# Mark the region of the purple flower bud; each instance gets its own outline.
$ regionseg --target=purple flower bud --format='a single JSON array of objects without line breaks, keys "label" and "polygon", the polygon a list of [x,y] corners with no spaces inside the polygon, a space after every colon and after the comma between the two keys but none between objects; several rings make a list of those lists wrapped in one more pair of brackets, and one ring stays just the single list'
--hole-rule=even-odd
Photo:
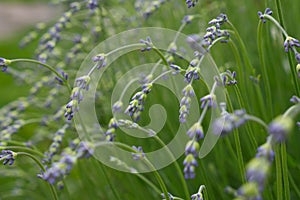
[{"label": "purple flower bud", "polygon": [[281,115],[277,117],[269,124],[268,129],[269,134],[273,136],[276,142],[284,142],[287,138],[292,129],[294,124],[292,118],[291,118],[288,116],[283,116]]},{"label": "purple flower bud", "polygon": [[257,183],[260,191],[262,191],[268,174],[269,174],[271,165],[270,161],[263,157],[257,157],[259,158],[254,158],[248,163],[246,167],[247,169],[246,175],[249,182],[253,182]]},{"label": "purple flower bud", "polygon": [[4,58],[1,58],[0,56],[0,67],[2,67],[1,71],[2,69],[2,72],[5,72],[6,71],[8,66],[11,62],[11,61]]},{"label": "purple flower bud", "polygon": [[203,127],[197,122],[187,131],[187,135],[191,138],[189,139],[194,139],[195,137],[196,141],[198,141],[204,137]]},{"label": "purple flower bud", "polygon": [[143,150],[141,146],[135,147],[137,146],[132,146],[133,150],[137,151],[135,152],[137,153],[132,153],[133,159],[135,160],[139,160],[145,157],[145,152],[144,154]]},{"label": "purple flower bud", "polygon": [[188,154],[184,160],[183,163],[184,167],[185,165],[184,170],[184,175],[185,179],[194,179],[196,174],[195,173],[195,169],[198,165],[198,164],[194,156],[192,155],[194,154]]}]

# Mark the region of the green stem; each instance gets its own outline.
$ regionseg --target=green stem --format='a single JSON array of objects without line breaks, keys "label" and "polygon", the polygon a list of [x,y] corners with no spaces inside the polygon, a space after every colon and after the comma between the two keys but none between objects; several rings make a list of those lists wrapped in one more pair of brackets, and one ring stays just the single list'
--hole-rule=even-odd
[{"label": "green stem", "polygon": [[10,59],[11,63],[24,62],[32,63],[40,65],[48,69],[52,72],[63,81],[64,84],[64,86],[65,84],[68,89],[71,94],[71,88],[67,80],[56,70],[51,66],[49,65],[36,60],[31,59],[27,59],[21,58],[19,59],[15,59],[11,60]]},{"label": "green stem", "polygon": [[264,121],[259,118],[252,115],[250,115],[246,114],[245,117],[245,119],[256,122],[262,126],[267,130],[268,130],[268,126]]},{"label": "green stem", "polygon": [[[175,160],[174,164],[177,171],[177,174],[179,174],[179,178],[183,187],[184,192],[187,200],[188,199],[190,198],[190,195],[186,182],[182,173],[182,171],[178,163],[174,157],[172,153],[169,149],[170,148],[166,148],[167,152],[172,159]],[[155,136],[154,135],[154,139],[163,147],[167,147],[166,145],[159,137]]]},{"label": "green stem", "polygon": [[295,118],[300,112],[300,103],[299,103],[295,105],[290,107],[288,110],[287,109],[283,115],[284,116],[288,116],[292,118]]},{"label": "green stem", "polygon": [[[28,153],[24,152],[16,152],[17,154],[17,156],[22,155],[26,156],[30,158],[36,162],[43,172],[47,171],[46,170],[41,162],[34,156]],[[52,196],[53,194],[53,199],[58,200],[58,197],[55,189],[53,185],[49,183],[49,185],[51,190]]]},{"label": "green stem", "polygon": [[283,193],[282,188],[283,188],[282,179],[283,174],[282,173],[282,169],[280,155],[280,151],[279,146],[276,146],[275,149],[275,156],[276,154],[275,158],[276,172],[276,186],[277,200],[283,200],[282,197]]},{"label": "green stem", "polygon": [[289,178],[288,176],[289,172],[287,162],[287,158],[286,145],[287,144],[283,143],[281,145],[281,158],[282,164],[283,180],[284,192],[285,196],[284,199],[290,199],[290,193]]},{"label": "green stem", "polygon": [[[239,134],[238,130],[234,130],[234,138],[236,147],[237,155],[238,166],[239,168],[240,174],[242,181],[242,183],[245,183],[246,181],[246,179],[244,175],[245,173],[245,171],[243,157],[241,146],[239,135]],[[233,105],[232,107],[231,101],[228,101],[229,106],[230,110],[233,110]],[[227,96],[229,99],[229,96],[227,92]]]},{"label": "green stem", "polygon": [[[250,140],[251,146],[252,144],[253,149],[256,149],[258,145],[256,140],[252,129],[249,125],[250,124],[246,123],[246,129],[249,134]],[[238,87],[235,84],[234,89],[238,99],[239,105],[243,108],[245,107],[244,102],[242,100],[242,96]],[[231,108],[232,110],[234,109],[232,108]]]},{"label": "green stem", "polygon": [[291,185],[294,189],[295,192],[298,197],[296,198],[300,199],[300,191],[297,185],[294,180],[294,177],[290,174],[292,173],[288,172],[289,182],[290,180]]},{"label": "green stem", "polygon": [[24,151],[29,153],[34,154],[41,157],[44,157],[44,155],[40,152],[36,150],[26,147],[22,146],[1,146],[0,149],[9,149],[19,151]]},{"label": "green stem", "polygon": [[273,108],[270,84],[268,71],[266,65],[264,58],[263,52],[262,33],[262,21],[260,20],[258,25],[257,32],[257,39],[260,62],[262,70],[262,75],[265,89],[266,95],[266,102],[268,109],[266,109],[270,111],[270,115],[272,118],[273,114]]},{"label": "green stem", "polygon": [[116,187],[113,186],[108,175],[107,174],[106,170],[104,168],[103,164],[99,162],[98,162],[101,169],[105,177],[105,178],[107,181],[109,185],[109,186],[111,189],[115,197],[120,200],[122,199],[119,195],[115,189]]},{"label": "green stem", "polygon": [[[147,158],[144,158],[142,159],[145,163],[153,172],[161,188],[161,189],[166,197],[167,200],[170,200],[168,194],[168,192],[166,186],[163,181],[163,180],[155,168]],[[123,149],[123,150],[127,150],[127,151],[135,153],[140,153],[136,151],[133,148],[126,144],[118,142],[101,142],[96,144],[95,143],[95,147],[97,147],[103,145],[115,145]]]},{"label": "green stem", "polygon": [[[180,167],[178,163],[174,157],[174,156],[170,150],[168,149],[170,148],[166,148],[166,150],[172,160],[175,160],[174,164],[177,171],[179,175],[180,180],[183,187],[185,193],[186,199],[188,199],[190,198],[190,194],[186,183]],[[166,145],[159,137],[155,135],[153,138],[163,147],[167,147]],[[136,128],[149,134],[150,135],[154,134],[153,133],[149,131],[149,130],[139,126],[136,127]]]},{"label": "green stem", "polygon": [[[282,11],[280,0],[276,0],[276,5],[280,23],[278,23],[278,21],[271,16],[269,15],[264,15],[264,18],[268,19],[274,23],[280,30],[282,33],[284,38],[286,38],[289,36],[286,31],[285,28]],[[296,92],[296,93],[299,97],[300,93],[300,87],[298,81],[297,82],[298,77],[297,73],[295,69],[295,67],[293,63],[292,53],[289,50],[288,54],[288,58],[291,72],[292,72],[293,81]],[[293,49],[294,51],[296,50],[294,49]]]}]

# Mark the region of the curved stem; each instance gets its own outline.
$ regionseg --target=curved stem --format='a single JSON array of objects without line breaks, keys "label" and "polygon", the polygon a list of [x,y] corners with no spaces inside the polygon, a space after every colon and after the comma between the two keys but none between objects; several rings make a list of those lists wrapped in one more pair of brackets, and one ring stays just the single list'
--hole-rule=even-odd
[{"label": "curved stem", "polygon": [[[184,192],[187,200],[188,199],[190,198],[190,194],[185,180],[180,167],[178,163],[174,157],[172,153],[169,149],[170,148],[166,148],[167,152],[172,159],[175,160],[174,164],[178,174],[179,174],[179,176],[181,183],[183,187]],[[167,147],[166,145],[159,137],[155,136],[154,135],[154,139],[159,143],[160,143],[162,147]]]},{"label": "curved stem", "polygon": [[270,83],[268,75],[268,73],[264,58],[263,53],[262,35],[262,21],[260,20],[258,25],[257,32],[257,41],[259,53],[260,62],[262,70],[262,73],[264,84],[266,95],[266,103],[269,108],[267,109],[270,110],[270,115],[272,118],[273,114],[273,110],[271,92]]},{"label": "curved stem", "polygon": [[268,130],[268,126],[264,121],[259,118],[258,117],[247,114],[245,115],[245,119],[256,122],[262,126],[267,130]]},{"label": "curved stem", "polygon": [[164,72],[158,76],[152,81],[150,82],[152,83],[156,82],[158,79],[168,74],[169,73],[170,73],[174,70],[169,70]]},{"label": "curved stem", "polygon": [[295,118],[300,112],[300,103],[299,103],[295,105],[290,107],[288,110],[287,109],[283,115],[284,116],[288,116],[292,118]]},{"label": "curved stem", "polygon": [[[34,156],[28,153],[24,152],[16,152],[17,154],[17,156],[22,155],[26,156],[30,158],[36,162],[43,172],[47,171],[46,170],[45,168],[39,160],[40,159],[38,159]],[[55,189],[53,185],[49,183],[49,185],[51,190],[52,196],[53,194],[53,199],[58,200],[58,197]]]},{"label": "curved stem", "polygon": [[24,151],[29,153],[34,154],[41,157],[44,157],[44,155],[40,152],[36,150],[26,147],[22,146],[1,146],[0,149],[10,149],[20,151]]},{"label": "curved stem", "polygon": [[[264,15],[263,14],[264,18],[268,19],[275,24],[276,27],[279,28],[285,38],[289,37],[289,36],[285,29],[282,12],[280,0],[276,0],[276,5],[278,13],[280,23],[275,19],[272,16],[268,15]],[[288,58],[291,72],[292,72],[293,81],[297,96],[298,95],[300,95],[300,87],[297,80],[299,78],[297,78],[298,76],[294,66],[293,63],[292,53],[289,50],[288,54]],[[293,46],[293,50],[295,53],[295,50]]]},{"label": "curved stem", "polygon": [[[170,200],[166,186],[163,181],[163,180],[155,168],[147,158],[144,158],[142,159],[145,163],[153,172],[167,200]],[[99,142],[101,143],[96,143],[95,146],[96,147],[103,145],[115,145],[121,148],[130,152],[136,153],[140,153],[136,151],[133,148],[126,144],[119,142]]]},{"label": "curved stem", "polygon": [[10,63],[25,62],[32,63],[40,65],[48,69],[52,72],[63,81],[64,84],[64,86],[65,84],[71,94],[71,88],[67,80],[56,70],[51,66],[49,65],[36,60],[31,59],[19,58],[20,59],[15,59],[9,60],[12,62]]}]

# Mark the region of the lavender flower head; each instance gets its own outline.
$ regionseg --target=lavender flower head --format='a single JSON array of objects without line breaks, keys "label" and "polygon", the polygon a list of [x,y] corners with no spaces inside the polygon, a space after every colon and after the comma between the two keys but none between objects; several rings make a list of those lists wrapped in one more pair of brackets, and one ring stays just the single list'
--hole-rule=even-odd
[{"label": "lavender flower head", "polygon": [[80,77],[75,80],[76,84],[76,86],[80,88],[81,89],[88,90],[89,88],[90,80],[90,76],[85,75],[85,76]]},{"label": "lavender flower head", "polygon": [[204,200],[202,193],[199,193],[198,191],[198,193],[191,195],[191,199],[194,200]]},{"label": "lavender flower head", "polygon": [[185,151],[185,155],[193,154],[195,156],[193,157],[197,157],[199,149],[200,149],[200,146],[198,142],[191,140],[186,144]]},{"label": "lavender flower head", "polygon": [[266,23],[266,18],[265,20],[264,15],[272,15],[273,13],[271,9],[270,8],[266,8],[263,14],[260,10],[258,13],[259,18],[261,19],[263,23]]},{"label": "lavender flower head", "polygon": [[[262,198],[261,198],[257,183],[255,182],[248,182],[244,184],[237,190],[237,196],[241,198],[241,199],[262,200]],[[239,199],[238,197],[237,199]]]},{"label": "lavender flower head", "polygon": [[101,53],[97,55],[92,58],[93,62],[96,62],[97,64],[97,69],[100,69],[106,66],[107,64],[107,55],[103,53]]},{"label": "lavender flower head", "polygon": [[193,7],[197,4],[198,0],[186,0],[186,3],[188,7],[189,8]]},{"label": "lavender flower head", "polygon": [[292,118],[291,118],[288,116],[283,116],[281,115],[277,117],[269,124],[268,129],[269,134],[273,136],[275,140],[275,141],[280,143],[285,141],[287,138],[292,129],[294,124]]},{"label": "lavender flower head", "polygon": [[196,175],[195,172],[195,170],[198,165],[198,164],[193,154],[188,154],[185,158],[183,162],[184,168],[184,175],[185,179],[194,179]]},{"label": "lavender flower head", "polygon": [[216,107],[216,102],[215,104],[216,96],[213,94],[209,94],[205,96],[200,99],[200,102],[202,102],[201,105],[201,109],[205,108],[206,106],[211,107]]},{"label": "lavender flower head", "polygon": [[265,158],[269,161],[272,162],[274,159],[275,154],[272,148],[272,145],[270,140],[270,136],[269,135],[268,141],[264,144],[258,147],[256,156],[257,158],[261,157]]},{"label": "lavender flower head", "polygon": [[257,183],[260,191],[262,191],[264,186],[265,181],[270,171],[271,164],[267,159],[263,157],[258,157],[260,158],[254,158],[248,163],[246,169],[247,167],[246,176],[248,181]]},{"label": "lavender flower head", "polygon": [[223,111],[220,117],[215,120],[213,126],[213,132],[216,134],[220,134],[223,136],[233,131],[233,129],[237,128],[245,123],[247,120],[245,116],[246,116],[246,114],[245,110],[237,110],[233,112],[235,113],[228,113],[227,111]]},{"label": "lavender flower head", "polygon": [[187,132],[187,135],[191,138],[189,139],[194,139],[195,137],[196,141],[198,141],[204,137],[203,127],[202,127],[200,123],[196,122]]},{"label": "lavender flower head", "polygon": [[180,124],[181,123],[185,123],[186,121],[186,119],[189,114],[190,105],[191,97],[195,96],[195,94],[193,88],[191,84],[188,84],[182,91],[183,95],[184,95],[180,102],[179,117]]},{"label": "lavender flower head", "polygon": [[287,52],[294,47],[300,47],[300,45],[299,40],[298,40],[294,38],[289,36],[285,38],[284,44],[285,52]]},{"label": "lavender flower head", "polygon": [[[168,196],[170,200],[174,200],[174,196],[170,193],[168,191]],[[166,197],[164,193],[161,194],[161,195],[163,199],[161,200],[166,200]]]},{"label": "lavender flower head", "polygon": [[4,72],[6,71],[8,66],[11,62],[12,61],[2,58],[0,58],[0,67],[2,67],[1,71]]},{"label": "lavender flower head", "polygon": [[293,95],[290,100],[290,102],[294,103],[295,104],[300,103],[300,98],[298,96],[294,95]]},{"label": "lavender flower head", "polygon": [[152,49],[153,45],[151,38],[148,36],[146,39],[146,40],[141,39],[140,42],[140,43],[145,44],[146,47],[142,48],[141,50],[142,52],[146,51],[150,51]]},{"label": "lavender flower head", "polygon": [[17,155],[18,154],[10,150],[2,150],[1,154],[0,155],[0,161],[4,160],[3,161],[3,165],[10,164],[8,165],[12,165],[14,163],[15,159],[15,158]]},{"label": "lavender flower head", "polygon": [[135,147],[137,146],[132,146],[133,150],[137,152],[136,153],[132,153],[133,159],[136,160],[140,160],[144,158],[145,156],[145,152],[144,154],[143,150],[141,146]]}]

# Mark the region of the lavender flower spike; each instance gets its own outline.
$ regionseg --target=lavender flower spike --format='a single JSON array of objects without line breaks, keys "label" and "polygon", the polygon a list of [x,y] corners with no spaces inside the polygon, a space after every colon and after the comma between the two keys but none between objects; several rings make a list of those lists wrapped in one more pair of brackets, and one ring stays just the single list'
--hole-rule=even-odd
[{"label": "lavender flower spike", "polygon": [[5,72],[7,70],[7,66],[11,63],[11,61],[3,58],[0,58],[0,67],[2,67],[2,70],[0,71]]},{"label": "lavender flower spike", "polygon": [[281,115],[277,117],[269,124],[268,129],[269,134],[274,136],[275,141],[280,142],[284,142],[287,138],[288,134],[289,134],[293,127],[293,120],[288,116],[283,116]]},{"label": "lavender flower spike", "polygon": [[4,160],[3,163],[5,165],[7,164],[12,165],[14,162],[15,158],[17,155],[18,154],[10,150],[2,150],[1,154],[0,155],[0,161]]}]

